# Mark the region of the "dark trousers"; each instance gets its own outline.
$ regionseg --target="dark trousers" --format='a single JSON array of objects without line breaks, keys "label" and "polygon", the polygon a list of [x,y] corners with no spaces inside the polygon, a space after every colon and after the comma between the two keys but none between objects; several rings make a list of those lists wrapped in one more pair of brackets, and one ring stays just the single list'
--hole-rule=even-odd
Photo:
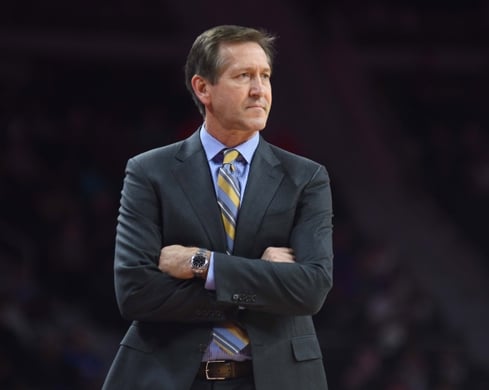
[{"label": "dark trousers", "polygon": [[220,381],[209,381],[200,379],[196,379],[193,384],[190,390],[255,390],[254,382],[252,376],[247,377]]}]

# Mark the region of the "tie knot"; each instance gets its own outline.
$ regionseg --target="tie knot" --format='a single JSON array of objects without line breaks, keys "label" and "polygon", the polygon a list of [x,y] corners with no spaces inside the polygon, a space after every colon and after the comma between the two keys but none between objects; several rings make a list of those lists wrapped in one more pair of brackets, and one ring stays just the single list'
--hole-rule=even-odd
[{"label": "tie knot", "polygon": [[223,151],[224,156],[223,159],[223,164],[231,164],[239,157],[240,153],[235,149],[227,149]]}]

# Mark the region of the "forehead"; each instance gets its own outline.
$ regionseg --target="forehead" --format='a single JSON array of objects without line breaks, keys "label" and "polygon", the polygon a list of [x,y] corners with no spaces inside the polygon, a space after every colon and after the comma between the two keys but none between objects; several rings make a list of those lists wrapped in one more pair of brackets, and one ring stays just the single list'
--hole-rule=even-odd
[{"label": "forehead", "polygon": [[246,68],[251,67],[270,68],[269,60],[263,48],[257,42],[240,42],[238,43],[224,43],[220,45],[219,53],[223,66],[223,71],[229,68]]}]

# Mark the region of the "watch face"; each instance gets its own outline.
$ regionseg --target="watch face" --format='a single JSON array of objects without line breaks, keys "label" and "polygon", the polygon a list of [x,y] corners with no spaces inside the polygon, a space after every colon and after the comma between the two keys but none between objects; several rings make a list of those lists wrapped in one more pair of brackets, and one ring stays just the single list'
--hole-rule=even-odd
[{"label": "watch face", "polygon": [[205,266],[206,262],[206,257],[201,255],[195,255],[192,259],[192,267],[195,268],[201,268]]},{"label": "watch face", "polygon": [[204,278],[205,278],[209,264],[209,256],[208,256],[206,251],[201,249],[199,249],[192,258],[190,262],[192,271],[193,271],[195,277]]}]

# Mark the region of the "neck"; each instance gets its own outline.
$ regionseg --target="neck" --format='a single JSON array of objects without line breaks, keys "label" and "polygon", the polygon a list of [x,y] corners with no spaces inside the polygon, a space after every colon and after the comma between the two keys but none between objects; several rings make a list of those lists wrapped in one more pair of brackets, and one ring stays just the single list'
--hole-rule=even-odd
[{"label": "neck", "polygon": [[224,145],[229,148],[235,147],[247,141],[253,137],[259,130],[251,131],[243,130],[221,129],[217,129],[214,127],[209,125],[206,120],[205,124],[207,132]]}]

